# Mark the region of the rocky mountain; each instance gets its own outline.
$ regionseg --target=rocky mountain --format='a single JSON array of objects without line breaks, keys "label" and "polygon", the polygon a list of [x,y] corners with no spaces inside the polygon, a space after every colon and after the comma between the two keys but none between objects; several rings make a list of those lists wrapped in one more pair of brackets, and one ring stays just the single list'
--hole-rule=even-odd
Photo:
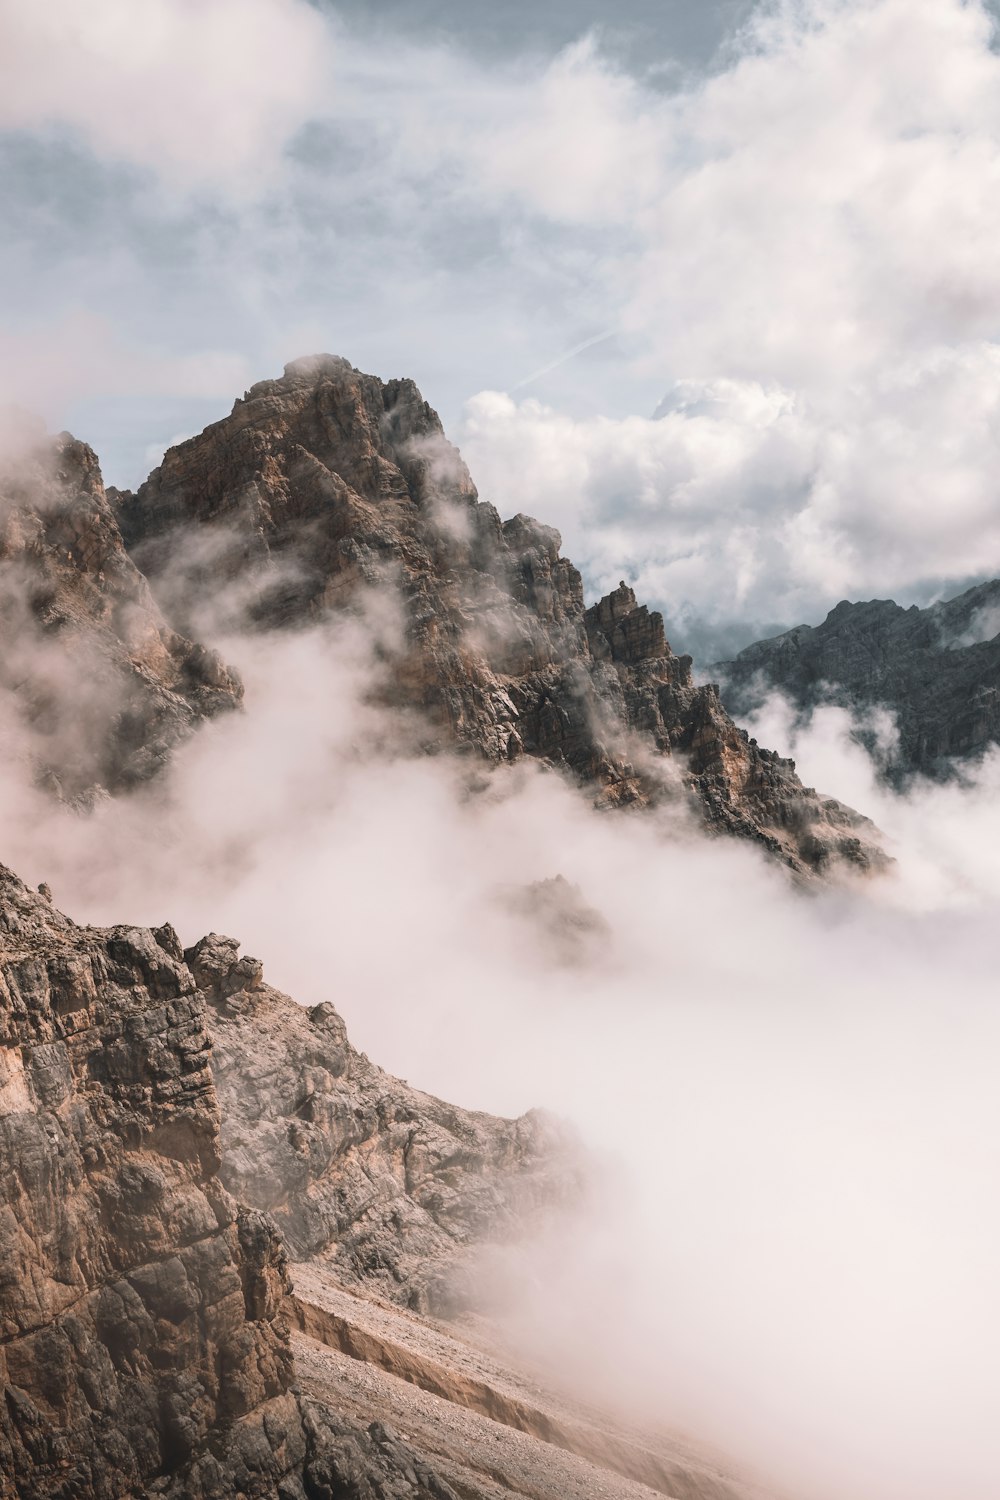
[{"label": "rocky mountain", "polygon": [[381,1297],[421,1311],[452,1312],[463,1302],[464,1256],[484,1240],[523,1235],[558,1204],[576,1200],[586,1187],[583,1160],[573,1136],[538,1110],[513,1121],[459,1109],[392,1078],[349,1044],[342,1019],[331,1003],[306,1010],[263,982],[259,961],[239,956],[236,941],[211,934],[184,955],[207,1002],[215,1081],[221,1104],[222,1181],[237,1200],[267,1211],[274,1219],[292,1258],[324,1266],[342,1284],[363,1285]]},{"label": "rocky mountain", "polygon": [[64,433],[54,441],[37,434],[21,448],[16,461],[0,466],[0,617],[4,633],[0,688],[13,700],[4,727],[17,720],[24,753],[31,757],[38,775],[66,800],[89,799],[99,790],[121,793],[154,776],[174,748],[203,720],[240,704],[242,685],[216,654],[170,628],[125,547],[92,450]]},{"label": "rocky mountain", "polygon": [[875,744],[875,733],[861,724],[857,737],[885,756],[887,777],[898,782],[914,773],[938,778],[950,776],[957,761],[975,758],[1000,740],[1000,581],[990,581],[926,609],[902,607],[889,600],[839,603],[818,627],[803,626],[747,647],[733,662],[718,664],[727,706],[737,716],[753,710],[775,686],[805,711],[821,703],[836,703],[863,715],[880,707],[890,711],[898,729],[898,740],[887,753]]},{"label": "rocky mountain", "polygon": [[[306,1010],[264,982],[260,964],[215,933],[184,950],[173,928],[81,927],[0,867],[0,1500],[205,1500],[239,1495],[271,1500],[555,1500],[668,1495],[725,1500],[748,1494],[714,1463],[575,1409],[430,1320],[469,1312],[483,1246],[525,1237],[586,1192],[590,1168],[570,1134],[538,1111],[510,1121],[453,1107],[389,1076],[351,1046],[332,1003]],[[388,597],[396,623],[381,642],[380,700],[399,713],[412,749],[457,751],[495,768],[529,756],[561,770],[606,807],[685,804],[706,829],[755,840],[801,874],[880,861],[865,819],[801,786],[790,763],[750,741],[666,643],[661,616],[639,605],[626,584],[590,608],[556,533],[521,514],[506,522],[478,497],[462,462],[411,382],[381,382],[324,355],[252,389],[227,420],[172,450],[136,496],[105,491],[93,452],[70,437],[34,442],[0,478],[0,601],[7,632],[0,725],[58,795],[74,802],[130,791],[154,776],[201,720],[239,706],[243,688],[218,655],[197,642],[221,622],[253,630],[292,630]],[[502,893],[567,967],[607,949],[607,924],[574,887],[558,878]]]},{"label": "rocky mountain", "polygon": [[840,861],[865,869],[880,863],[873,827],[856,813],[800,784],[792,763],[760,747],[732,722],[714,686],[694,684],[691,659],[671,653],[660,615],[639,604],[627,583],[587,609],[580,574],[562,554],[559,533],[523,514],[502,522],[493,505],[479,500],[468,471],[413,382],[363,375],[343,359],[322,355],[287,365],[283,378],[256,384],[225,419],[172,449],[136,494],[116,492],[112,498],[127,546],[171,618],[190,633],[206,629],[205,600],[227,621],[262,628],[289,628],[356,604],[369,591],[390,592],[402,610],[402,638],[389,651],[387,701],[420,711],[428,748],[458,747],[496,765],[531,756],[561,768],[608,805],[641,805],[685,798],[704,827],[757,841],[797,871],[813,873]]},{"label": "rocky mountain", "polygon": [[338,1276],[391,1289],[396,1298],[416,1306],[462,1246],[513,1228],[556,1191],[575,1191],[577,1147],[538,1117],[505,1122],[451,1108],[387,1077],[350,1048],[337,1013],[328,1004],[308,1013],[262,983],[259,963],[237,956],[237,944],[211,936],[184,954],[173,929],[80,928],[0,868],[0,1494],[3,1500],[160,1495],[175,1500],[241,1495],[300,1500],[454,1496],[406,1446],[316,1411],[297,1389],[284,1302],[290,1290],[284,1234],[299,1258],[315,1251]]}]

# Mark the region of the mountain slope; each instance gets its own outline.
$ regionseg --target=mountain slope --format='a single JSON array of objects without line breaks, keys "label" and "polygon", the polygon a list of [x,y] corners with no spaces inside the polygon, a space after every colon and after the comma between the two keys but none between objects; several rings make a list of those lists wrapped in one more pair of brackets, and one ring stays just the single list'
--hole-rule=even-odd
[{"label": "mountain slope", "polygon": [[[923,610],[915,606],[905,609],[891,601],[841,602],[818,627],[803,626],[747,647],[734,661],[718,665],[727,706],[736,715],[752,711],[771,688],[779,688],[803,711],[830,701],[860,713],[884,707],[895,716],[899,740],[888,755],[887,774],[896,781],[916,772],[938,778],[952,774],[955,759],[977,758],[1000,738],[1000,581],[991,581]],[[858,737],[872,746],[874,735],[862,727]]]},{"label": "mountain slope", "polygon": [[40,777],[68,800],[86,799],[101,789],[118,794],[154,776],[199,721],[239,705],[243,688],[217,655],[170,628],[126,550],[92,450],[64,433],[54,440],[39,437],[0,473],[0,611],[5,647],[0,665],[0,687],[12,695],[19,733]]},{"label": "mountain slope", "polygon": [[561,554],[559,533],[521,514],[503,523],[492,505],[479,501],[469,473],[412,381],[378,381],[325,354],[287,365],[283,378],[255,385],[227,418],[171,450],[137,493],[113,495],[125,541],[169,614],[188,630],[201,630],[208,597],[224,615],[265,629],[300,625],[357,602],[367,590],[390,591],[402,608],[402,636],[390,652],[389,701],[420,710],[431,747],[460,747],[496,764],[531,756],[564,769],[609,805],[641,805],[686,798],[703,826],[754,840],[800,872],[823,870],[839,859],[865,869],[880,863],[872,826],[854,812],[801,786],[792,763],[756,745],[729,719],[713,686],[695,686],[690,659],[670,652],[660,615],[639,605],[626,583],[588,610],[579,573]]},{"label": "mountain slope", "polygon": [[184,955],[172,929],[78,927],[0,867],[0,1497],[4,1500],[109,1500],[155,1493],[176,1500],[239,1495],[298,1500],[453,1497],[406,1445],[382,1443],[333,1412],[323,1419],[297,1393],[284,1301],[290,1290],[280,1220],[300,1257],[318,1249],[330,1270],[418,1305],[436,1281],[447,1285],[455,1254],[496,1233],[523,1232],[533,1213],[579,1190],[578,1148],[539,1120],[503,1121],[454,1109],[387,1077],[352,1050],[332,1006],[310,1014],[261,983],[259,964],[236,957],[236,945],[211,936]]},{"label": "mountain slope", "polygon": [[461,1303],[465,1255],[480,1242],[525,1234],[533,1222],[561,1204],[578,1200],[587,1175],[582,1151],[571,1133],[537,1110],[511,1121],[449,1105],[387,1074],[350,1045],[342,1019],[329,1002],[307,1010],[265,983],[257,960],[239,955],[236,942],[211,934],[184,954],[205,1000],[213,1051],[213,1071],[221,1106],[222,1181],[235,1198],[271,1214],[293,1259],[321,1262],[343,1283],[363,1284],[384,1297],[419,1310],[451,1311]]}]

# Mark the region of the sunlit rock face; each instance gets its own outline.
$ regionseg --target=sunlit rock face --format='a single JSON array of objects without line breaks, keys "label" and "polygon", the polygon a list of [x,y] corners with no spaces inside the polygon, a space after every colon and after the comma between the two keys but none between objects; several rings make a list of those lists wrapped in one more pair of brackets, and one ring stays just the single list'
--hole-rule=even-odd
[{"label": "sunlit rock face", "polygon": [[102,791],[120,794],[151,778],[166,764],[172,750],[203,720],[240,704],[242,685],[216,654],[171,629],[155,602],[146,582],[127,552],[92,449],[65,434],[54,440],[38,435],[0,465],[0,620],[4,633],[0,688],[13,699],[4,724],[19,723],[19,748],[32,759],[37,776],[67,801],[88,800]]},{"label": "sunlit rock face", "polygon": [[0,878],[0,1142],[0,1383],[0,1494],[14,1496],[131,1496],[159,1478],[169,1495],[276,1494],[280,1478],[301,1468],[308,1452],[304,1417],[292,1392],[288,1332],[278,1315],[285,1284],[284,1253],[275,1230],[262,1215],[238,1207],[219,1181],[219,1120],[204,1005],[171,931],[77,928],[5,871]]},{"label": "sunlit rock face", "polygon": [[[362,1244],[372,1253],[353,1267],[356,1280],[385,1269],[377,1254],[389,1252],[396,1282],[423,1286],[457,1239],[467,1242],[520,1211],[519,1174],[530,1184],[546,1151],[554,1178],[559,1158],[540,1126],[468,1115],[405,1088],[353,1053],[332,1006],[316,1018],[260,984],[259,969],[223,940],[207,939],[193,949],[189,968],[173,929],[79,928],[0,866],[0,1497],[4,1500],[116,1500],[153,1494],[175,1500],[239,1496],[286,1500],[454,1499],[452,1491],[402,1443],[382,1441],[325,1409],[321,1416],[297,1391],[284,1304],[290,1286],[279,1224],[258,1205],[270,1198],[298,1245],[344,1236],[343,1270]],[[257,1103],[220,1132],[220,1102],[211,1065],[213,1024],[227,1060],[223,1110],[253,1082]],[[343,1161],[355,1145],[368,1170],[384,1158],[384,1208],[377,1212],[377,1187],[360,1203],[361,1170]],[[284,1114],[285,1086],[316,1100],[311,1124],[294,1108]],[[309,1163],[274,1192],[274,1179],[309,1140]],[[265,1006],[275,1034],[242,1026],[253,1006]],[[336,1090],[324,1087],[322,1062],[345,1068]],[[343,1119],[368,1113],[346,1142]],[[239,1140],[256,1151],[255,1167],[240,1158]],[[302,1044],[312,1029],[318,1038],[306,1061]],[[452,1151],[446,1172],[442,1148],[450,1129]],[[407,1159],[406,1170],[391,1178],[396,1155]],[[242,1190],[242,1203],[228,1192],[223,1179]],[[223,1165],[228,1136],[234,1160]]]},{"label": "sunlit rock face", "polygon": [[126,544],[178,628],[197,633],[204,626],[206,598],[216,606],[215,622],[287,629],[357,605],[374,590],[389,591],[401,610],[400,636],[384,648],[386,701],[421,711],[419,736],[428,748],[459,747],[495,764],[531,757],[561,768],[609,806],[686,802],[704,826],[758,842],[799,872],[816,872],[842,860],[864,869],[881,862],[870,823],[800,785],[792,763],[756,746],[729,718],[714,686],[694,684],[690,658],[671,653],[659,614],[639,605],[627,583],[591,608],[585,608],[581,575],[561,553],[559,532],[521,514],[503,523],[493,506],[479,499],[467,469],[412,381],[381,381],[325,354],[288,365],[282,378],[255,385],[224,420],[171,450],[137,493],[113,496]]},{"label": "sunlit rock face", "polygon": [[[725,681],[725,702],[736,713],[752,712],[775,687],[804,712],[824,703],[835,703],[862,716],[857,737],[881,759],[888,780],[899,783],[915,773],[941,779],[953,775],[959,762],[975,758],[1000,741],[1000,580],[980,584],[955,598],[924,609],[902,607],[890,600],[839,603],[818,627],[800,626],[779,636],[753,644],[718,669]],[[881,735],[863,719],[876,709],[887,709],[895,724]]]}]

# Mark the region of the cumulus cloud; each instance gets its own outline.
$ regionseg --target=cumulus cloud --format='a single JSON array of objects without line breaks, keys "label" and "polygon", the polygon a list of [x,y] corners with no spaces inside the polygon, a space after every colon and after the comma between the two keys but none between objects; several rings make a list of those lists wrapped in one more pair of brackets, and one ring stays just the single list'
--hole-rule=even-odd
[{"label": "cumulus cloud", "polygon": [[115,161],[150,171],[173,189],[207,189],[225,195],[256,190],[271,177],[291,136],[310,116],[322,98],[331,52],[330,31],[316,11],[301,0],[95,0],[83,7],[66,0],[29,5],[3,0],[0,11],[3,42],[0,129],[26,131],[59,127],[77,133],[89,147]]},{"label": "cumulus cloud", "polygon": [[[746,629],[819,616],[842,596],[895,591],[924,598],[945,582],[1000,569],[1000,522],[995,495],[1000,369],[996,339],[998,199],[986,186],[1000,175],[1000,60],[991,48],[992,22],[980,4],[812,1],[764,8],[747,28],[733,64],[665,99],[632,86],[612,110],[599,88],[587,117],[616,163],[599,154],[577,170],[595,173],[579,191],[562,189],[559,151],[545,146],[523,175],[521,202],[559,221],[619,230],[614,250],[593,268],[634,366],[661,371],[667,395],[653,419],[572,415],[554,406],[483,392],[468,405],[460,437],[478,482],[501,506],[553,511],[598,588],[624,570],[702,645],[737,615]],[[581,104],[555,90],[566,137]],[[571,68],[599,74],[606,66],[594,53],[577,53]],[[603,190],[604,173],[626,184],[618,193]]]},{"label": "cumulus cloud", "polygon": [[935,349],[883,372],[876,393],[866,387],[839,395],[834,408],[814,395],[775,383],[732,379],[678,381],[652,418],[576,418],[533,399],[516,401],[503,392],[482,392],[468,403],[458,437],[481,490],[504,511],[516,508],[543,515],[561,528],[566,546],[596,591],[604,591],[625,571],[643,597],[663,604],[685,650],[693,643],[704,662],[724,652],[727,632],[739,620],[745,635],[782,622],[816,619],[841,598],[912,592],[1000,567],[1000,516],[994,479],[1000,459],[1000,346],[984,342],[961,350]]}]

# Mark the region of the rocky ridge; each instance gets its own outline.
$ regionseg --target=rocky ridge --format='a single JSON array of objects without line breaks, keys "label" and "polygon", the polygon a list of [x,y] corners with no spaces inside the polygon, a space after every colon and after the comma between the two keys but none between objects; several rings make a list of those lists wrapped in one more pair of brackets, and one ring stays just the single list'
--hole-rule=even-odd
[{"label": "rocky ridge", "polygon": [[[803,626],[747,647],[731,662],[719,664],[727,707],[737,715],[749,713],[776,687],[804,713],[823,703],[835,703],[862,716],[856,737],[880,758],[889,781],[900,782],[915,773],[941,779],[953,774],[957,762],[974,759],[1000,740],[1000,581],[990,581],[926,609],[902,607],[890,600],[839,603],[818,627]],[[863,720],[875,709],[887,709],[893,717],[898,735],[889,748]]]},{"label": "rocky ridge", "polygon": [[583,1158],[573,1136],[539,1110],[512,1121],[454,1107],[388,1075],[350,1045],[341,1016],[329,1002],[307,1010],[264,983],[258,961],[239,954],[236,941],[211,934],[184,955],[207,1002],[216,1083],[222,1107],[222,1181],[238,1200],[269,1212],[293,1258],[326,1266],[342,1284],[364,1285],[384,1298],[421,1311],[453,1313],[463,1300],[467,1253],[486,1239],[525,1235],[532,1223],[562,1203],[577,1201],[585,1186]]},{"label": "rocky ridge", "polygon": [[559,533],[522,514],[503,522],[493,506],[479,499],[467,469],[412,380],[381,381],[325,354],[287,365],[283,378],[256,384],[225,419],[170,450],[138,492],[113,496],[126,544],[171,616],[190,632],[203,628],[206,596],[257,628],[286,628],[321,619],[331,610],[357,604],[367,590],[389,588],[402,605],[403,637],[389,653],[387,702],[419,710],[431,748],[459,746],[496,765],[532,757],[566,771],[606,805],[644,805],[685,798],[704,827],[757,841],[801,874],[827,869],[840,860],[864,870],[880,863],[873,826],[851,810],[802,786],[791,762],[757,745],[728,716],[713,685],[695,685],[690,658],[671,653],[660,615],[639,604],[627,583],[587,609],[579,571],[562,555]]},{"label": "rocky ridge", "polygon": [[[381,1251],[401,1222],[391,1276],[400,1296],[413,1302],[456,1243],[487,1233],[497,1217],[515,1218],[525,1195],[516,1177],[545,1179],[547,1139],[535,1124],[464,1115],[390,1080],[353,1053],[331,1006],[310,1015],[262,984],[259,965],[236,956],[236,945],[213,936],[184,955],[173,929],[80,928],[0,868],[0,1442],[0,1498],[9,1500],[160,1495],[175,1500],[234,1495],[300,1500],[451,1497],[453,1493],[406,1447],[316,1412],[298,1394],[283,1303],[290,1289],[285,1243],[265,1204],[273,1204],[298,1250],[331,1245],[337,1272],[384,1279]],[[226,1030],[253,1011],[255,1035],[267,1020],[266,1061],[255,1062],[253,1036]],[[250,1121],[235,1108],[240,1089],[235,1073],[252,1075],[259,1098]],[[276,1177],[306,1141],[310,1160],[275,1192]],[[279,1092],[285,1084],[315,1100],[311,1122]],[[215,1026],[224,1087],[217,1088],[211,1062]],[[354,1150],[365,1156],[356,1169],[334,1167]],[[428,1119],[403,1117],[420,1103]]]},{"label": "rocky ridge", "polygon": [[200,721],[240,704],[243,686],[216,654],[170,628],[126,549],[92,449],[63,433],[54,441],[38,435],[0,471],[0,614],[6,643],[0,668],[0,686],[14,697],[25,747],[40,778],[67,800],[87,800],[100,791],[121,793],[154,776]]}]

